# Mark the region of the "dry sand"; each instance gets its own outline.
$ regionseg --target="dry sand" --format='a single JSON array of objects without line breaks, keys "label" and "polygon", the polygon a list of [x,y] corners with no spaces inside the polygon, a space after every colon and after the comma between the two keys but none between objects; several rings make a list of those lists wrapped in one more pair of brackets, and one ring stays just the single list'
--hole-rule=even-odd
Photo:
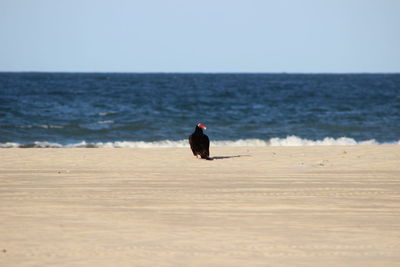
[{"label": "dry sand", "polygon": [[231,147],[213,148],[211,154],[217,158],[212,161],[195,159],[188,148],[132,149],[90,149],[84,148],[40,149],[0,149],[0,266],[400,266],[400,145],[378,146],[280,147]]}]

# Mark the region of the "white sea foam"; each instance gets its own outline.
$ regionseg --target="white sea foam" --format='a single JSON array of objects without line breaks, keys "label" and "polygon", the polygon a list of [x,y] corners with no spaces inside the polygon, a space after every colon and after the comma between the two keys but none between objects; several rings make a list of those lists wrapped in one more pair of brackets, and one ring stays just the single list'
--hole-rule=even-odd
[{"label": "white sea foam", "polygon": [[269,141],[266,141],[258,139],[238,139],[240,140],[236,140],[232,141],[231,140],[223,141],[214,141],[210,142],[211,144],[211,146],[222,147],[226,146],[239,147],[247,146],[258,147],[268,146],[270,145]]},{"label": "white sea foam", "polygon": [[0,143],[0,148],[16,148],[20,147],[21,144],[12,142],[7,142],[5,143]]},{"label": "white sea foam", "polygon": [[[289,136],[285,138],[272,138],[268,140],[254,139],[241,139],[237,140],[215,141],[210,142],[211,147],[227,147],[225,146],[236,147],[250,146],[254,147],[277,146],[330,146],[353,145],[380,145],[391,144],[400,145],[400,140],[388,143],[380,143],[373,139],[362,141],[357,141],[351,138],[343,137],[335,139],[336,138],[327,137],[322,140],[313,140],[305,139],[295,136]],[[189,144],[187,140],[180,140],[176,141],[166,140],[161,141],[148,142],[142,141],[127,141],[105,142],[88,143],[84,141],[83,142],[64,145],[58,143],[46,142],[37,142],[26,144],[16,143],[14,142],[0,143],[0,148],[58,148],[65,147],[72,148],[70,147],[93,148],[162,148],[185,147],[189,147]]]},{"label": "white sea foam", "polygon": [[60,148],[64,146],[62,145],[57,143],[43,142],[35,141],[37,142],[24,144],[12,142],[2,143],[0,143],[0,148]]},{"label": "white sea foam", "polygon": [[99,121],[96,123],[101,124],[112,124],[115,122],[112,120],[105,120],[103,121]]},{"label": "white sea foam", "polygon": [[85,141],[75,144],[66,145],[66,147],[83,147],[106,148],[163,148],[182,147],[186,147],[189,145],[187,140],[175,141],[165,140],[163,141],[148,142],[142,141],[126,141],[106,142],[86,143]]},{"label": "white sea foam", "polygon": [[101,116],[105,116],[114,114],[118,113],[115,111],[108,111],[104,112],[99,112],[98,115]]},{"label": "white sea foam", "polygon": [[40,125],[37,127],[47,129],[55,128],[58,129],[64,128],[63,126],[59,125]]},{"label": "white sea foam", "polygon": [[25,125],[15,126],[18,128],[25,129],[36,128],[51,129],[55,128],[53,129],[60,129],[65,127],[61,125],[47,125],[43,124],[41,125]]},{"label": "white sea foam", "polygon": [[345,137],[341,137],[336,139],[329,137],[327,137],[322,140],[318,140],[314,141],[314,140],[303,139],[296,136],[289,136],[285,138],[270,138],[270,146],[319,146],[342,145],[375,145],[380,144],[373,139],[359,142],[351,138]]}]

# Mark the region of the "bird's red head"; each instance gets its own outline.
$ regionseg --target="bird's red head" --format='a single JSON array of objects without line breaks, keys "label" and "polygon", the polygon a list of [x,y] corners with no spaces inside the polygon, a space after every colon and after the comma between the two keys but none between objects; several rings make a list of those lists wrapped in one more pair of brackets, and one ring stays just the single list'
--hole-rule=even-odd
[{"label": "bird's red head", "polygon": [[202,129],[205,130],[206,130],[206,126],[200,123],[197,125],[197,126]]}]

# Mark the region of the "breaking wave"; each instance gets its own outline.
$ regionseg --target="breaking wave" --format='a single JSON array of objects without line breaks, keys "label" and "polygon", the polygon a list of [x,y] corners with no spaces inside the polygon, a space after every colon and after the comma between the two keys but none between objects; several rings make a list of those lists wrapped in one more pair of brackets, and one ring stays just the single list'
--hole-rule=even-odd
[{"label": "breaking wave", "polygon": [[[246,146],[255,147],[278,146],[324,146],[359,145],[380,145],[391,144],[400,145],[400,140],[395,142],[387,143],[380,143],[373,139],[362,141],[357,141],[351,138],[343,137],[335,139],[336,138],[327,137],[322,140],[313,140],[305,139],[295,136],[289,136],[285,138],[272,138],[268,140],[254,139],[246,139],[219,141],[212,141],[210,146],[219,147],[229,146],[232,147],[241,147]],[[126,141],[104,142],[98,142],[88,143],[84,141],[79,143],[65,144],[46,142],[36,142],[23,144],[14,142],[0,143],[0,148],[60,148],[64,147],[69,148],[146,148],[163,148],[188,147],[189,145],[188,140],[179,140],[177,141],[166,140],[162,141],[147,142],[143,141]]]}]

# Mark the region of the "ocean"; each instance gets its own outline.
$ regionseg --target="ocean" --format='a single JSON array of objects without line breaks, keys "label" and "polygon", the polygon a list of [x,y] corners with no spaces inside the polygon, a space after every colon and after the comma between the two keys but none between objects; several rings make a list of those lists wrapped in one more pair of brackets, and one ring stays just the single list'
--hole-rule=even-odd
[{"label": "ocean", "polygon": [[400,144],[400,74],[226,74],[176,73],[4,73],[0,75],[0,148],[20,147],[188,147],[187,138],[193,131],[196,124],[201,122],[207,126],[205,133],[209,136],[212,146],[271,146]]}]

